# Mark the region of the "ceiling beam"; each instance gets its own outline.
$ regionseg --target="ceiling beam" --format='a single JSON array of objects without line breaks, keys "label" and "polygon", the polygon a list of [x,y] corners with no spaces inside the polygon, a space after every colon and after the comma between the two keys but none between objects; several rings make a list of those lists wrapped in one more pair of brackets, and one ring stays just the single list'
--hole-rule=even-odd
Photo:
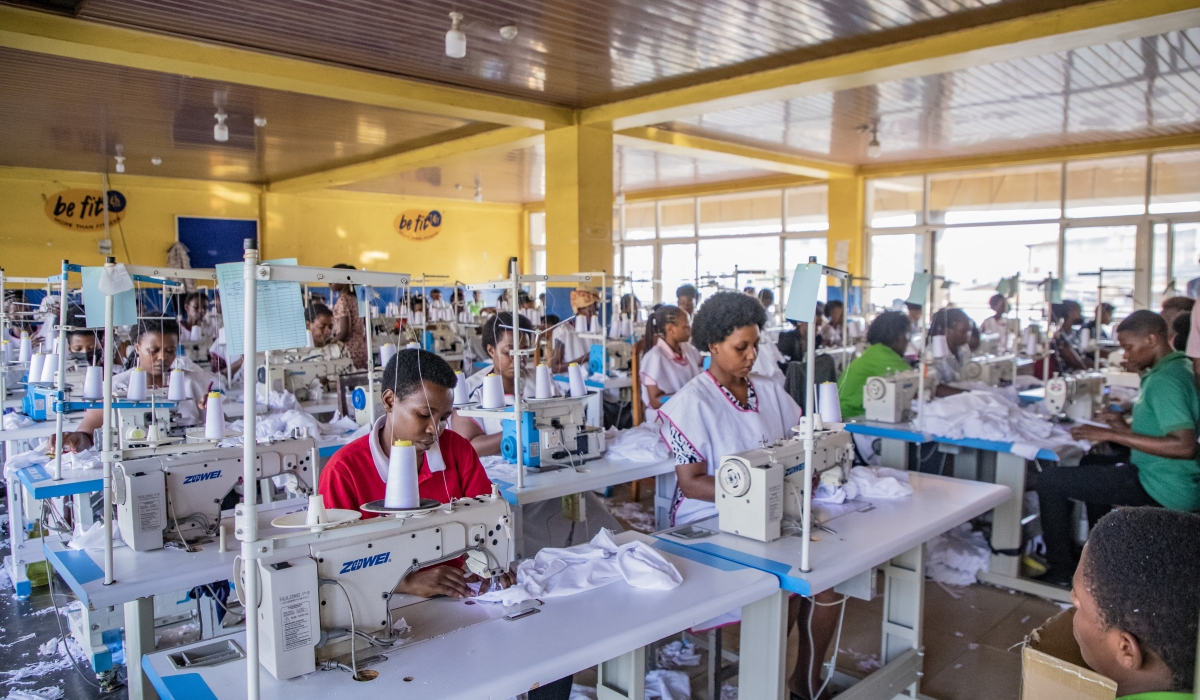
[{"label": "ceiling beam", "polygon": [[501,127],[483,124],[471,124],[457,129],[402,143],[391,149],[373,155],[367,159],[282,179],[269,183],[266,191],[274,193],[293,193],[318,189],[333,188],[439,163],[445,159],[463,154],[497,147],[520,148],[532,144],[543,137],[540,130],[523,127]]},{"label": "ceiling beam", "polygon": [[650,127],[636,127],[617,132],[614,136],[614,143],[642,149],[707,160],[730,163],[792,175],[823,179],[830,177],[854,176],[855,166],[801,157],[782,152],[695,135]]},{"label": "ceiling beam", "polygon": [[965,69],[971,67],[1158,34],[1200,24],[1200,0],[1101,0],[951,31],[932,36],[892,43],[716,80],[707,83],[660,92],[581,110],[580,121],[584,124],[610,123],[617,130],[668,122],[739,107],[767,103]]},{"label": "ceiling beam", "polygon": [[575,113],[570,109],[358,69],[144,31],[0,5],[0,47],[162,73],[168,73],[232,84],[252,86],[472,121],[539,129],[573,123]]}]

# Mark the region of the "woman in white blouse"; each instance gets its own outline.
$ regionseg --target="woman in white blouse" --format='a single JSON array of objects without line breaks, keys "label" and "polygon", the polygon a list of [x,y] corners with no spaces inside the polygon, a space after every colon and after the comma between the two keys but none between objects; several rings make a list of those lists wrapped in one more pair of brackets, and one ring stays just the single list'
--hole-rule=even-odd
[{"label": "woman in white blouse", "polygon": [[647,320],[644,344],[649,348],[642,357],[639,369],[642,401],[646,407],[645,422],[652,423],[657,421],[659,409],[690,380],[703,371],[701,353],[691,342],[691,327],[688,315],[676,306],[664,305],[657,308]]}]

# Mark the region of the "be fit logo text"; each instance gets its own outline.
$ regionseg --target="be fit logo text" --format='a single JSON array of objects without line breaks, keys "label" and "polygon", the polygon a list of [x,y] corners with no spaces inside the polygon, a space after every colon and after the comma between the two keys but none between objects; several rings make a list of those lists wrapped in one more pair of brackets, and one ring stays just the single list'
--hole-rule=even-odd
[{"label": "be fit logo text", "polygon": [[338,574],[346,574],[355,571],[373,566],[387,563],[390,559],[390,552],[385,552],[379,554],[350,561],[343,563],[342,568]]},{"label": "be fit logo text", "polygon": [[219,478],[221,474],[220,469],[215,471],[191,475],[186,477],[183,483],[184,485]]},{"label": "be fit logo text", "polygon": [[[100,190],[82,189],[70,189],[46,196],[44,210],[47,217],[64,228],[80,231],[104,230],[105,224],[106,201]],[[124,218],[126,207],[126,198],[122,193],[110,189],[107,194],[107,211],[109,224],[114,225]]]}]

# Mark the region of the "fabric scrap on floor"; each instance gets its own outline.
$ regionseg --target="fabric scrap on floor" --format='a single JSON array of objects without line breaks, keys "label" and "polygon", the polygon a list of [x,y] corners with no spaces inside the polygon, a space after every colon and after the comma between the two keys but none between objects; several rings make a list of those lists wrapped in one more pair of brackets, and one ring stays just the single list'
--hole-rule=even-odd
[{"label": "fabric scrap on floor", "polygon": [[698,666],[701,660],[700,654],[696,650],[693,644],[681,640],[677,640],[658,648],[656,654],[657,667],[668,670]]},{"label": "fabric scrap on floor", "polygon": [[937,582],[948,585],[965,586],[975,583],[979,572],[987,572],[990,559],[990,548],[982,533],[972,531],[970,524],[963,524],[927,542],[925,546],[925,575]]},{"label": "fabric scrap on floor", "polygon": [[653,670],[647,673],[645,680],[645,700],[691,700],[691,688],[689,676],[681,671],[667,670]]}]

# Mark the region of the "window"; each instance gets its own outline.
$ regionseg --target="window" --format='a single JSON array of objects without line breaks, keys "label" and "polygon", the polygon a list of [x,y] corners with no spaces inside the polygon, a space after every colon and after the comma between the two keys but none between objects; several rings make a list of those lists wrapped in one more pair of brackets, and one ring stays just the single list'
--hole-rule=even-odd
[{"label": "window", "polygon": [[1150,214],[1164,214],[1200,211],[1200,152],[1193,152],[1155,154],[1152,159],[1152,181],[1149,210]]},{"label": "window", "polygon": [[761,191],[699,198],[700,218],[698,232],[701,237],[777,233],[782,230],[782,191]]},{"label": "window", "polygon": [[937,274],[946,277],[950,284],[941,299],[962,308],[978,323],[993,314],[989,306],[989,301],[1001,279],[1020,274],[1023,307],[1030,308],[1032,300],[1038,296],[1037,284],[1051,274],[1057,276],[1059,227],[1057,223],[1008,226],[948,228],[937,232],[935,245]]},{"label": "window", "polygon": [[546,274],[546,215],[544,211],[529,212],[529,240],[532,263],[531,274]]},{"label": "window", "polygon": [[929,223],[961,224],[1056,219],[1060,216],[1061,183],[1062,167],[1058,163],[1031,167],[1001,169],[982,171],[930,174],[929,179]]},{"label": "window", "polygon": [[[816,257],[818,263],[827,264],[827,256],[828,246],[826,237],[815,237],[811,238],[789,238],[784,240],[784,260],[781,302],[781,308],[786,306],[786,302],[795,268],[799,265],[808,263],[810,257]],[[835,282],[835,280],[826,280],[826,284],[818,290],[818,299],[824,302],[827,298],[827,285]]]},{"label": "window", "polygon": [[914,273],[923,267],[921,261],[923,257],[923,240],[921,235],[914,234],[873,235],[870,240],[870,272],[871,300],[874,305],[888,307],[892,305],[894,299],[906,300],[908,296]]},{"label": "window", "polygon": [[[1081,304],[1085,318],[1092,318],[1098,299],[1098,272],[1102,267],[1109,270],[1132,269],[1135,256],[1137,226],[1071,227],[1064,230],[1064,271],[1063,298],[1076,300]],[[1134,272],[1124,272],[1105,272],[1103,279],[1103,301],[1114,304],[1118,318],[1133,312]]]},{"label": "window", "polygon": [[725,238],[700,241],[698,251],[698,268],[700,284],[708,288],[706,295],[718,286],[725,289],[740,289],[747,286],[775,288],[780,273],[779,236],[756,236],[751,238]]},{"label": "window", "polygon": [[697,243],[674,243],[661,245],[661,274],[660,299],[663,303],[674,304],[676,300],[675,290],[686,283],[696,285]]},{"label": "window", "polygon": [[1133,215],[1145,214],[1146,176],[1146,155],[1120,158],[1071,162],[1067,163],[1066,214],[1068,218]]},{"label": "window", "polygon": [[786,190],[786,231],[791,232],[828,231],[828,187],[824,185]]},{"label": "window", "polygon": [[623,250],[623,267],[624,275],[629,279],[632,291],[644,304],[655,298],[654,293],[654,280],[655,246],[651,245],[638,245],[636,246],[625,246]]},{"label": "window", "polygon": [[694,199],[689,199],[664,201],[659,204],[660,208],[659,219],[659,237],[664,238],[692,238],[696,235],[695,222],[696,207]]},{"label": "window", "polygon": [[647,240],[654,239],[656,235],[656,206],[654,202],[646,202],[642,203],[630,204],[625,206],[624,239],[630,241]]},{"label": "window", "polygon": [[869,225],[873,228],[898,227],[911,227],[923,223],[924,197],[924,179],[921,175],[908,177],[888,178],[873,180],[868,183],[867,196]]}]

